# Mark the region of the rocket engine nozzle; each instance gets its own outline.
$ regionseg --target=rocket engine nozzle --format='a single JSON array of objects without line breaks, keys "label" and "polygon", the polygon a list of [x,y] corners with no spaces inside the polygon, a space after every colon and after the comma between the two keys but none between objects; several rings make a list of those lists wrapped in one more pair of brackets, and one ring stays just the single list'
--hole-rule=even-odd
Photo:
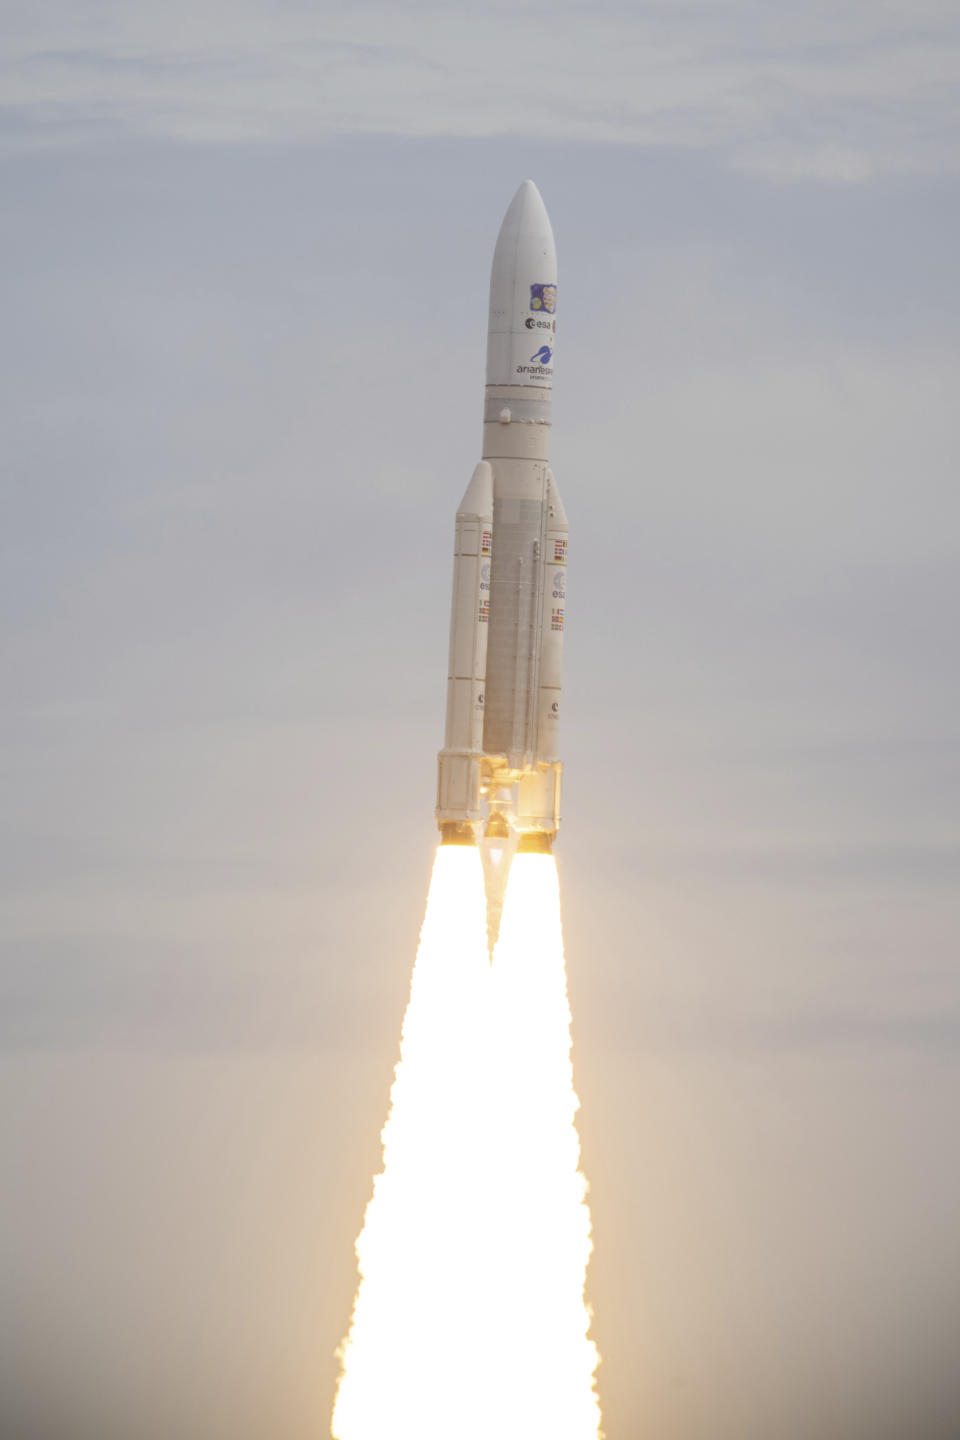
[{"label": "rocket engine nozzle", "polygon": [[484,839],[501,839],[506,840],[510,838],[510,828],[507,820],[502,811],[492,811],[484,830]]}]

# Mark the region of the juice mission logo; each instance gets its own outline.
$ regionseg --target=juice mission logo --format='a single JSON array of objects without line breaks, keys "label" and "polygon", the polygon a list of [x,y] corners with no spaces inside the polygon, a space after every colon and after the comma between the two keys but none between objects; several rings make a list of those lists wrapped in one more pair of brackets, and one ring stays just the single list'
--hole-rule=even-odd
[{"label": "juice mission logo", "polygon": [[556,296],[557,288],[555,284],[531,284],[531,292],[530,307],[531,311],[544,312],[550,316],[556,313]]}]

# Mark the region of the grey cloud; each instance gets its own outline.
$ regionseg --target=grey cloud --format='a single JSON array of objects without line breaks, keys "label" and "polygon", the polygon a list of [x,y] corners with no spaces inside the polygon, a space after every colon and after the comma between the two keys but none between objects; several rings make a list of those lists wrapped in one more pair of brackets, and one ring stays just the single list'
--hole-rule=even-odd
[{"label": "grey cloud", "polygon": [[429,5],[397,7],[226,7],[209,1],[151,12],[112,5],[100,7],[94,24],[77,30],[66,11],[22,7],[10,27],[6,79],[15,139],[44,141],[60,116],[61,132],[110,122],[128,134],[231,143],[320,139],[349,131],[383,135],[487,137],[504,134],[570,142],[595,141],[622,146],[691,148],[716,154],[735,166],[779,180],[818,179],[844,184],[892,174],[955,173],[960,154],[955,100],[960,52],[955,15],[934,5],[910,16],[899,6],[781,7],[671,7],[642,13],[623,7],[534,7],[473,6],[467,13]]}]

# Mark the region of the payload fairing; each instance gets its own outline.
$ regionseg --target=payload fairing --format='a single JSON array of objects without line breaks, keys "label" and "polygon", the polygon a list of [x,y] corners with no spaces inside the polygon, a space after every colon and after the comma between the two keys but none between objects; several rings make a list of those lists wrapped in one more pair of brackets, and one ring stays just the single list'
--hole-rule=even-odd
[{"label": "payload fairing", "polygon": [[567,520],[548,461],[556,326],[557,267],[551,224],[537,187],[529,179],[520,186],[504,217],[495,248],[491,278],[482,454],[457,513],[445,745],[439,756],[437,817],[443,844],[472,844],[485,839],[499,854],[519,849],[550,851],[560,820],[561,765],[557,751],[566,584]]}]

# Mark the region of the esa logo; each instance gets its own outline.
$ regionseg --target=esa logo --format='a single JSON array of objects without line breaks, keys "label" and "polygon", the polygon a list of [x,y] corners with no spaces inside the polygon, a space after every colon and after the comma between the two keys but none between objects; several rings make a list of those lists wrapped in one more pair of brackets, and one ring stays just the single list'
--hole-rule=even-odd
[{"label": "esa logo", "polygon": [[565,599],[565,574],[563,570],[559,570],[555,575],[553,579],[553,584],[552,599]]},{"label": "esa logo", "polygon": [[540,318],[535,318],[531,316],[526,318],[525,322],[525,327],[529,330],[537,329],[542,330],[555,331],[557,322]]}]

